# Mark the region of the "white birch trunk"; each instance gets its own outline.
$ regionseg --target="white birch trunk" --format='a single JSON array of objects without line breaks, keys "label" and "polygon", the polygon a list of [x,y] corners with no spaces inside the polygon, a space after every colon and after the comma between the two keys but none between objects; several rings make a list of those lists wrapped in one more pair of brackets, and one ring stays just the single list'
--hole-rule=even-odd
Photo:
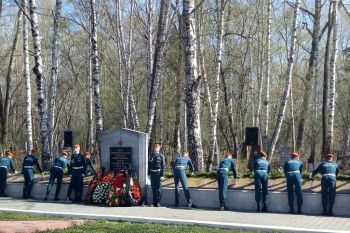
[{"label": "white birch trunk", "polygon": [[217,35],[216,52],[215,79],[213,91],[212,108],[212,113],[210,123],[210,129],[209,152],[209,158],[216,164],[214,157],[214,155],[218,153],[216,149],[217,147],[217,128],[218,112],[219,102],[220,80],[220,76],[222,60],[223,35],[224,31],[224,13],[226,1],[224,0],[216,0],[217,16]]},{"label": "white birch trunk", "polygon": [[282,97],[277,120],[274,131],[273,136],[271,140],[271,145],[269,149],[269,153],[270,159],[271,161],[273,158],[273,154],[279,135],[285,115],[286,108],[290,92],[292,78],[294,62],[295,52],[297,37],[297,25],[300,5],[298,0],[295,1],[294,9],[293,24],[292,31],[291,44],[289,57],[288,64],[288,69],[287,69],[285,85],[284,89],[284,93]]},{"label": "white birch trunk", "polygon": [[95,110],[96,132],[96,141],[97,145],[98,153],[100,153],[100,143],[101,137],[103,130],[102,105],[101,101],[100,84],[99,61],[99,60],[97,44],[97,40],[96,19],[96,12],[95,7],[96,9],[96,4],[95,0],[91,0],[90,2],[91,12],[91,51],[92,71],[92,75],[94,94]]},{"label": "white birch trunk", "polygon": [[296,141],[295,126],[294,109],[293,91],[293,83],[291,80],[290,100],[290,109],[291,113],[292,129],[292,151],[296,151]]},{"label": "white birch trunk", "polygon": [[56,0],[56,3],[54,17],[53,33],[52,44],[52,58],[51,77],[51,81],[48,96],[48,113],[47,118],[48,130],[49,152],[52,156],[53,153],[54,141],[54,129],[55,115],[56,101],[57,79],[58,72],[59,52],[59,41],[60,43],[59,26],[61,17],[61,13],[62,1],[60,0]]},{"label": "white birch trunk", "polygon": [[147,61],[148,81],[148,89],[147,96],[150,96],[151,85],[152,81],[153,59],[153,32],[152,34],[153,28],[153,21],[152,23],[153,17],[153,1],[151,0],[147,0],[146,6],[147,16]]},{"label": "white birch trunk", "polygon": [[32,118],[32,114],[31,110],[32,106],[31,95],[31,83],[30,76],[29,57],[28,34],[28,26],[27,21],[28,9],[27,11],[28,5],[27,0],[22,0],[22,8],[24,12],[22,16],[23,28],[23,74],[25,86],[25,104],[26,102],[25,111],[25,121],[26,143],[27,147],[25,152],[29,153],[33,147],[33,139]]},{"label": "white birch trunk", "polygon": [[267,151],[269,143],[269,117],[270,119],[269,112],[270,91],[270,70],[271,50],[271,20],[271,16],[272,0],[268,0],[267,15],[267,24],[266,41],[265,62],[266,62],[265,67],[266,71],[265,75],[266,79],[265,84],[265,100],[264,104],[265,110],[265,122],[264,127],[265,125],[264,134],[264,149]]},{"label": "white birch trunk", "polygon": [[132,14],[134,7],[134,1],[130,1],[130,15],[129,26],[130,24],[128,47],[128,56],[125,48],[124,41],[124,37],[123,28],[121,22],[122,11],[121,8],[121,3],[120,5],[121,0],[116,0],[117,10],[118,26],[119,40],[119,44],[121,51],[121,56],[124,69],[126,74],[127,82],[126,98],[125,100],[126,104],[125,111],[126,116],[129,116],[129,111],[130,109],[132,124],[132,128],[139,131],[139,122],[135,103],[132,91],[132,86],[131,63],[131,56],[132,34],[133,29],[132,20]]},{"label": "white birch trunk", "polygon": [[50,158],[47,134],[47,126],[46,93],[45,89],[46,89],[45,79],[43,71],[42,57],[41,52],[41,40],[40,33],[38,27],[36,0],[29,0],[30,13],[31,17],[31,28],[33,40],[35,65],[33,71],[36,76],[37,89],[38,95],[38,105],[40,121],[40,134],[41,144],[42,162],[44,170],[49,169],[49,162]]},{"label": "white birch trunk", "polygon": [[148,118],[146,128],[146,132],[149,136],[149,141],[152,133],[153,124],[156,107],[161,75],[161,70],[163,63],[163,56],[166,43],[166,37],[169,17],[170,3],[168,0],[161,0],[160,14],[158,24],[157,40],[156,43],[153,62],[154,62],[153,67],[149,100]]},{"label": "white birch trunk", "polygon": [[184,29],[183,38],[185,61],[186,92],[187,116],[188,143],[189,153],[195,164],[197,170],[202,171],[204,168],[203,153],[201,137],[200,118],[200,90],[199,85],[200,81],[200,77],[198,77],[197,68],[197,63],[196,65],[197,58],[196,49],[197,45],[195,31],[194,0],[183,0],[183,17]]},{"label": "white birch trunk", "polygon": [[333,152],[334,126],[335,105],[336,85],[336,66],[338,47],[338,36],[337,17],[337,13],[339,5],[339,4],[338,0],[332,0],[333,7],[332,16],[333,35],[332,40],[332,47],[333,45],[331,57],[330,64],[331,75],[329,79],[329,102],[328,100],[329,106],[328,122],[327,127],[327,153]]},{"label": "white birch trunk", "polygon": [[132,28],[134,27],[132,17],[133,17],[134,5],[135,4],[133,0],[131,0],[130,3],[131,6],[130,11],[129,30],[128,57],[127,66],[128,74],[127,78],[128,94],[129,106],[130,106],[133,129],[139,131],[140,129],[136,106],[133,95],[132,88],[133,78],[131,74],[131,61],[132,51],[133,32]]}]

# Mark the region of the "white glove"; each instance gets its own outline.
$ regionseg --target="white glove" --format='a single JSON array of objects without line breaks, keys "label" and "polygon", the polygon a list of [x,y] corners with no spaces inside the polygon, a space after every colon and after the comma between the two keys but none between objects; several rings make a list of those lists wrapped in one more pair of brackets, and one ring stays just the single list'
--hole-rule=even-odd
[{"label": "white glove", "polygon": [[191,176],[194,176],[194,172],[193,173],[192,171]]},{"label": "white glove", "polygon": [[162,175],[162,177],[160,177],[160,180],[163,181],[165,179]]}]

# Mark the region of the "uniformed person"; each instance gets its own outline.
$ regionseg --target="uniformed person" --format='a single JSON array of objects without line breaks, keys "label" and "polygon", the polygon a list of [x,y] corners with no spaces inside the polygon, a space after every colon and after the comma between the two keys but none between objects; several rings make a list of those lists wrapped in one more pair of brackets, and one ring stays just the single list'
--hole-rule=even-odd
[{"label": "uniformed person", "polygon": [[42,170],[39,164],[38,159],[34,156],[36,156],[37,151],[34,147],[31,151],[31,154],[25,156],[23,161],[22,168],[22,173],[24,177],[24,182],[25,180],[23,191],[23,197],[24,199],[28,198],[32,198],[31,196],[31,192],[34,182],[34,171],[33,167],[36,166],[40,173],[43,175]]},{"label": "uniformed person", "polygon": [[165,161],[164,157],[160,152],[160,144],[157,143],[153,145],[153,152],[150,154],[148,164],[148,175],[150,175],[152,192],[153,196],[153,204],[156,208],[160,206],[161,192],[161,182],[164,178]]},{"label": "uniformed person", "polygon": [[[268,160],[267,159],[267,155],[266,153],[261,151],[260,154],[260,158],[257,159],[254,163],[254,172],[255,194],[255,198],[257,205],[257,212],[267,212],[267,208],[268,188],[268,175],[270,172],[270,165]],[[261,207],[261,202],[263,205],[262,209]]]},{"label": "uniformed person", "polygon": [[86,162],[87,169],[88,168],[90,167],[93,172],[94,172],[95,174],[96,170],[92,163],[91,158],[91,153],[87,151],[84,153],[84,154]]},{"label": "uniformed person", "polygon": [[58,157],[54,160],[50,170],[50,176],[49,183],[48,183],[46,195],[44,199],[46,202],[48,199],[48,197],[55,180],[57,179],[57,184],[56,189],[55,196],[54,200],[57,201],[59,200],[59,193],[61,188],[62,178],[63,180],[64,169],[66,169],[68,164],[68,158],[67,160],[68,154],[67,150],[62,152],[62,157]]},{"label": "uniformed person", "polygon": [[73,153],[71,156],[70,162],[72,178],[72,184],[74,192],[75,198],[72,202],[82,202],[83,186],[83,177],[85,176],[86,172],[86,161],[84,156],[80,152],[80,145],[76,144],[74,145],[73,146]]},{"label": "uniformed person", "polygon": [[182,187],[184,191],[187,202],[187,206],[190,208],[192,207],[196,207],[192,202],[190,195],[190,193],[188,187],[188,180],[185,171],[186,168],[189,167],[191,173],[193,174],[194,170],[194,168],[193,164],[191,160],[188,156],[188,152],[184,150],[183,154],[176,158],[174,162],[173,173],[174,177],[175,189],[175,206],[178,207],[179,205],[179,182],[181,182]]},{"label": "uniformed person", "polygon": [[9,171],[11,170],[13,173],[17,173],[14,166],[12,158],[13,155],[12,152],[8,150],[9,151],[5,151],[5,157],[0,158],[0,197],[6,197],[5,192],[7,181],[7,176]]},{"label": "uniformed person", "polygon": [[302,190],[301,192],[302,180],[302,176],[303,162],[299,159],[300,155],[296,152],[292,152],[294,153],[291,153],[291,159],[285,162],[284,167],[284,173],[287,180],[287,181],[288,203],[290,208],[290,213],[294,215],[294,188],[295,190],[297,201],[297,213],[300,214],[302,213],[301,208],[303,203]]},{"label": "uniformed person", "polygon": [[323,208],[323,215],[326,215],[333,216],[333,208],[335,200],[336,192],[336,178],[339,172],[339,167],[337,163],[333,162],[333,158],[334,158],[333,154],[327,154],[326,156],[326,160],[321,163],[312,173],[312,177],[314,177],[317,173],[321,173],[322,177],[321,182],[322,204]]},{"label": "uniformed person", "polygon": [[219,167],[217,173],[217,178],[219,190],[219,194],[220,210],[227,210],[226,203],[225,204],[227,190],[228,180],[228,173],[230,169],[233,173],[235,180],[237,177],[237,173],[234,160],[232,158],[232,152],[228,149],[225,154],[226,158],[220,162]]}]

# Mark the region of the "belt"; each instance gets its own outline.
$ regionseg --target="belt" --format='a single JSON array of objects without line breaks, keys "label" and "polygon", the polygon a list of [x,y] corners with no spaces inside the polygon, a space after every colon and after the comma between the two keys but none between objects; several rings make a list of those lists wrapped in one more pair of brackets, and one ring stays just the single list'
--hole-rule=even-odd
[{"label": "belt", "polygon": [[175,168],[183,168],[184,169],[186,167],[182,166],[178,165],[180,166],[175,166]]},{"label": "belt", "polygon": [[265,170],[256,170],[256,172],[268,172]]},{"label": "belt", "polygon": [[33,169],[33,166],[24,166],[25,169]]},{"label": "belt", "polygon": [[6,168],[7,170],[7,166],[0,166],[1,167]]},{"label": "belt", "polygon": [[337,175],[330,173],[325,173],[327,174],[323,174],[322,177],[327,176],[334,176],[335,177]]},{"label": "belt", "polygon": [[227,168],[219,168],[219,170],[224,170],[229,171],[229,169]]},{"label": "belt", "polygon": [[72,167],[72,169],[83,169],[85,167],[81,166],[79,167]]},{"label": "belt", "polygon": [[56,168],[61,168],[59,169],[63,170],[63,168],[58,166],[53,166]]},{"label": "belt", "polygon": [[287,174],[298,173],[300,173],[300,171],[291,171],[287,172]]},{"label": "belt", "polygon": [[157,169],[153,170],[155,169],[150,169],[151,172],[160,172],[161,169]]}]

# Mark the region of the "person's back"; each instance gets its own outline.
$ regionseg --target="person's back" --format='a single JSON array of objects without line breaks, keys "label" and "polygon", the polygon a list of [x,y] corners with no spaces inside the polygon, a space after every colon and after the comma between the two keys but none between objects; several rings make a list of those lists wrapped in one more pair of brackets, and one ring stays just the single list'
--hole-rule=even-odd
[{"label": "person's back", "polygon": [[14,172],[15,171],[13,163],[13,160],[11,158],[7,157],[4,157],[0,159],[0,167],[3,167],[7,169],[7,170],[11,170],[10,169]]},{"label": "person's back", "polygon": [[55,159],[53,163],[53,167],[59,167],[63,169],[67,168],[68,164],[68,162],[69,162],[67,158],[62,157],[59,157],[55,158]]}]

